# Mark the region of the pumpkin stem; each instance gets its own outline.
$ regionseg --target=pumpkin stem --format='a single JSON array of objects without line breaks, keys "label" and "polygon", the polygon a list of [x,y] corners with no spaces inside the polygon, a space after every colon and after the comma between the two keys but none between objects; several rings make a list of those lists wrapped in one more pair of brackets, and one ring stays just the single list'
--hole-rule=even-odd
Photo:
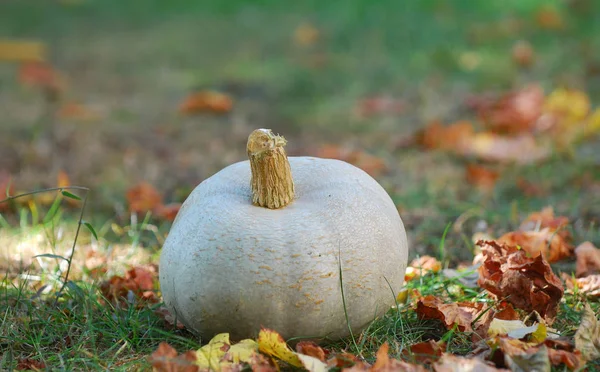
[{"label": "pumpkin stem", "polygon": [[291,170],[284,148],[287,142],[282,136],[274,135],[270,129],[256,129],[249,135],[247,146],[247,151],[251,167],[251,178],[252,200],[254,205],[271,209],[276,209],[284,207],[293,201],[295,193]]}]

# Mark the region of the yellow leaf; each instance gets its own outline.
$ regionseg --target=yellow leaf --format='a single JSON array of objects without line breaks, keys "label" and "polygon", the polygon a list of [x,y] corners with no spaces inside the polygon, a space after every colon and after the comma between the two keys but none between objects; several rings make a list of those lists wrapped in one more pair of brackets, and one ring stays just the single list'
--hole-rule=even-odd
[{"label": "yellow leaf", "polygon": [[600,108],[598,108],[590,115],[588,119],[584,128],[584,136],[586,137],[594,135],[598,133],[600,133]]},{"label": "yellow leaf", "polygon": [[282,337],[275,331],[263,328],[259,333],[258,340],[259,351],[272,357],[275,357],[295,367],[302,367],[303,364],[295,352],[290,349]]},{"label": "yellow leaf", "polygon": [[548,335],[547,328],[545,324],[543,323],[539,323],[536,330],[530,335],[529,341],[537,343],[541,343],[545,341]]},{"label": "yellow leaf", "polygon": [[580,325],[575,335],[575,345],[577,350],[579,350],[584,358],[589,361],[600,357],[600,324],[589,304],[586,303],[583,313]]},{"label": "yellow leaf", "polygon": [[46,47],[43,43],[34,41],[23,41],[7,40],[1,41],[0,39],[0,61],[4,60],[5,61],[19,62],[46,61]]},{"label": "yellow leaf", "polygon": [[230,355],[230,360],[234,363],[240,363],[249,362],[251,358],[254,353],[258,352],[258,343],[251,339],[245,339],[232,346],[226,353]]},{"label": "yellow leaf", "polygon": [[230,342],[228,333],[224,333],[214,336],[208,344],[200,348],[197,352],[197,359],[196,363],[202,368],[206,368],[211,369],[218,370],[220,363],[221,359],[229,348]]},{"label": "yellow leaf", "polygon": [[578,90],[557,89],[550,94],[546,99],[544,106],[545,111],[549,112],[557,116],[565,122],[561,123],[564,125],[578,122],[586,118],[590,111],[590,100],[586,93]]}]

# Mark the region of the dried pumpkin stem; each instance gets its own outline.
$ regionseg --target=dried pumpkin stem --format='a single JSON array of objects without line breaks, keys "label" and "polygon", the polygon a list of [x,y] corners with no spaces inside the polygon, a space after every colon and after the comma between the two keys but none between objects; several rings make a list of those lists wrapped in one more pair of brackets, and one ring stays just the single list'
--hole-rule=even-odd
[{"label": "dried pumpkin stem", "polygon": [[252,200],[253,204],[259,206],[274,209],[282,208],[291,203],[294,198],[294,185],[292,177],[291,170],[284,148],[286,141],[282,136],[274,135],[270,129],[257,129],[250,134],[247,145],[247,151],[251,167],[251,178]]}]

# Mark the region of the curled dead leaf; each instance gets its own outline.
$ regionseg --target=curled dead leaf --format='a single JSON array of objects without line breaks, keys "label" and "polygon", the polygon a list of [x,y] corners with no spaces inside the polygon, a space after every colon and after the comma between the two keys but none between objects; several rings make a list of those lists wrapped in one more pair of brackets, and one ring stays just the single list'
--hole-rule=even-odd
[{"label": "curled dead leaf", "polygon": [[534,127],[537,120],[542,114],[542,110],[544,102],[544,93],[542,89],[539,85],[529,85],[517,91],[511,92],[505,95],[492,104],[481,108],[479,113],[484,123],[495,133],[510,134],[531,132]]},{"label": "curled dead leaf", "polygon": [[455,372],[470,371],[485,372],[510,371],[506,369],[499,369],[478,358],[468,358],[457,356],[452,354],[444,353],[439,360],[433,366],[433,370],[436,372]]},{"label": "curled dead leaf", "polygon": [[451,329],[456,325],[461,332],[473,332],[471,322],[482,312],[484,304],[478,303],[466,302],[450,303],[446,303],[441,299],[432,295],[428,295],[419,299],[416,306],[416,312],[419,317],[423,319],[439,319],[444,323],[447,329]]},{"label": "curled dead leaf", "polygon": [[153,186],[146,182],[142,182],[128,189],[126,193],[126,199],[128,203],[130,212],[139,213],[153,212],[162,206],[162,196]]},{"label": "curled dead leaf", "polygon": [[435,121],[431,123],[417,134],[417,142],[427,149],[436,149],[454,152],[457,153],[464,153],[470,147],[469,142],[475,134],[474,128],[471,122],[467,121],[459,121],[446,126],[444,126],[440,121]]},{"label": "curled dead leaf", "polygon": [[575,292],[575,288],[578,293],[582,293],[589,297],[600,298],[600,274],[594,275],[590,275],[585,277],[579,278],[573,278],[566,273],[562,273],[562,277],[566,284],[566,286],[571,292]]},{"label": "curled dead leaf", "polygon": [[564,292],[562,284],[542,255],[533,258],[528,256],[525,251],[512,246],[494,241],[480,241],[476,244],[481,247],[484,260],[479,269],[480,276],[479,285],[499,298],[504,299],[518,308],[529,312],[536,311],[545,319],[548,324],[552,324],[557,313],[560,300]]},{"label": "curled dead leaf", "polygon": [[142,307],[149,303],[157,303],[159,300],[155,292],[155,283],[157,279],[157,273],[153,266],[148,268],[140,267],[135,267],[126,272],[125,277],[117,276],[112,276],[109,280],[105,281],[100,284],[100,290],[105,299],[113,303],[119,303],[124,305],[133,304],[138,307]]},{"label": "curled dead leaf", "polygon": [[326,355],[324,350],[319,346],[315,343],[311,341],[300,341],[296,346],[297,353],[306,355],[311,356],[325,363]]},{"label": "curled dead leaf", "polygon": [[550,264],[572,256],[572,246],[566,242],[562,237],[555,232],[550,230],[550,228],[545,228],[538,231],[518,231],[506,233],[498,239],[498,242],[519,247],[528,253],[530,256],[535,257],[541,254]]},{"label": "curled dead leaf", "polygon": [[575,335],[575,343],[576,349],[580,351],[584,359],[588,361],[600,358],[600,321],[596,318],[596,314],[588,303],[586,303],[583,312],[580,325]]},{"label": "curled dead leaf", "polygon": [[429,340],[427,341],[421,342],[411,345],[409,348],[404,350],[402,356],[404,360],[417,364],[422,365],[427,364],[431,364],[437,361],[442,355],[446,350],[446,344],[442,341],[437,342],[433,340]]}]

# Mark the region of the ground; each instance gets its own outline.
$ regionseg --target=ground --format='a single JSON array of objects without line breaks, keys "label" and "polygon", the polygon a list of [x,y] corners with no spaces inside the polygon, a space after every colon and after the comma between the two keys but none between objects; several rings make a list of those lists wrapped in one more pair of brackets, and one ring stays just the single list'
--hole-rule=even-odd
[{"label": "ground", "polygon": [[[99,283],[134,266],[155,263],[170,225],[169,219],[131,212],[127,191],[145,181],[158,191],[165,203],[181,202],[194,186],[228,164],[245,159],[246,136],[255,128],[266,127],[287,137],[289,154],[346,156],[353,151],[376,156],[362,165],[382,184],[397,205],[408,232],[412,258],[429,253],[451,266],[473,259],[473,234],[482,232],[496,237],[516,229],[526,216],[547,206],[569,219],[574,242],[590,241],[600,246],[600,175],[599,136],[568,144],[568,151],[554,151],[545,160],[519,165],[423,147],[417,134],[436,120],[448,125],[459,120],[482,121],[471,103],[538,83],[547,95],[563,86],[586,93],[592,108],[598,107],[600,92],[600,23],[596,20],[600,7],[592,0],[478,2],[464,0],[403,2],[389,1],[304,2],[284,5],[275,1],[115,1],[70,0],[21,2],[8,0],[0,6],[0,39],[27,40],[43,43],[60,88],[26,82],[32,76],[17,61],[0,61],[0,109],[2,114],[0,148],[0,184],[10,174],[15,193],[57,186],[57,176],[62,170],[73,184],[89,188],[84,216],[99,238],[95,239],[85,226],[78,236],[70,285],[55,306],[43,306],[62,285],[67,264],[59,258],[32,258],[40,253],[69,256],[81,205],[66,196],[57,213],[44,218],[52,203],[36,199],[0,211],[3,283],[2,309],[1,368],[30,357],[60,368],[148,368],[146,357],[164,340],[181,350],[198,348],[201,342],[185,331],[167,329],[162,318],[146,307],[121,309],[105,303],[96,289]],[[181,106],[195,91],[217,91],[233,101],[231,111],[191,113]],[[361,343],[369,359],[383,339],[394,340],[397,318]],[[444,330],[418,320],[407,310],[401,318],[416,326],[406,339],[423,340]],[[465,179],[465,166],[482,166],[498,175],[490,188]],[[561,305],[561,325],[572,334],[581,298],[570,298]],[[514,50],[519,41],[532,48],[535,57]],[[567,272],[575,265],[573,258],[554,267]],[[446,279],[436,278],[423,292],[439,288]],[[33,263],[30,272],[19,271],[17,266]],[[102,273],[89,270],[98,258]]]}]

